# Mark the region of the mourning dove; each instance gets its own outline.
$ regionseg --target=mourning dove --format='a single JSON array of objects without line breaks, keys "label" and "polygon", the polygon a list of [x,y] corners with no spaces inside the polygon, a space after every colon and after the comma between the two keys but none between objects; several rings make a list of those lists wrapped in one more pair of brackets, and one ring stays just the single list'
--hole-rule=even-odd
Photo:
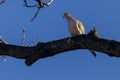
[{"label": "mourning dove", "polygon": [[[66,13],[65,12],[63,17],[67,19],[68,21],[68,28],[71,35],[74,36],[79,35],[86,34],[84,24],[83,26],[82,22],[76,19],[72,16],[70,15],[72,14]],[[96,58],[96,52],[93,50],[88,50],[93,54]]]}]

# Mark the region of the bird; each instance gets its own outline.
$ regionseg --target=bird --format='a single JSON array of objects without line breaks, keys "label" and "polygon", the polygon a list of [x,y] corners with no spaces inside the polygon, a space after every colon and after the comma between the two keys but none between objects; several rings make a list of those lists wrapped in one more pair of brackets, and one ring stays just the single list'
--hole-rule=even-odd
[{"label": "bird", "polygon": [[[63,18],[66,18],[68,22],[68,28],[71,35],[71,36],[75,36],[79,35],[86,34],[85,28],[83,24],[80,20],[78,20],[71,15],[70,13],[66,12],[65,14],[64,12]],[[95,51],[93,50],[89,50],[93,55],[95,58],[97,56]]]}]

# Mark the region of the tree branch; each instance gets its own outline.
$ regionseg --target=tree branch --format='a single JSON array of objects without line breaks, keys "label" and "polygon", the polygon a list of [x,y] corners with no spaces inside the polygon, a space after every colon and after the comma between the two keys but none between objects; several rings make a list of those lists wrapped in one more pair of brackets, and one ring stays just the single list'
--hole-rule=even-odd
[{"label": "tree branch", "polygon": [[73,50],[82,49],[86,49],[93,50],[104,53],[110,56],[119,57],[120,57],[120,42],[113,40],[109,40],[101,38],[98,38],[97,32],[95,28],[94,29],[94,30],[89,32],[86,36],[86,34],[84,35],[79,35],[74,37],[70,37],[58,40],[56,40],[48,42],[43,43],[41,42],[36,45],[37,46],[28,47],[18,46],[9,44],[5,44],[1,43],[0,46],[0,55],[5,55],[21,59],[25,59],[26,61],[25,60],[26,65],[30,66],[35,62],[40,59],[53,56],[64,52]]},{"label": "tree branch", "polygon": [[49,0],[49,2],[47,4],[48,6],[55,0]]},{"label": "tree branch", "polygon": [[22,0],[24,1],[24,5],[29,8],[36,7],[39,9],[37,11],[31,20],[32,21],[36,18],[40,10],[41,9],[46,6],[48,6],[55,0],[49,0],[49,2],[47,3],[45,3],[41,0],[34,0],[39,4],[35,5],[28,5],[27,1],[26,0]]},{"label": "tree branch", "polygon": [[[0,38],[1,43],[6,44],[8,44],[2,37],[1,35]],[[4,55],[2,55],[2,60],[5,61],[6,61],[6,56]]]}]

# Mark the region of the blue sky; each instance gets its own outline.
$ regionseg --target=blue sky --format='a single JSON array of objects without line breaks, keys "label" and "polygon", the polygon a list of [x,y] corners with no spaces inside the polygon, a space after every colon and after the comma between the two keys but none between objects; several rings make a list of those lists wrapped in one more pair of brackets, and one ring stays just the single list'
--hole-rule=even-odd
[{"label": "blue sky", "polygon": [[[63,38],[71,36],[70,35],[68,31],[67,25],[67,21],[66,20],[62,18],[64,13],[66,12],[70,12],[74,17],[80,20],[84,23],[84,24],[88,33],[95,25],[98,30],[100,38],[113,39],[119,41],[120,39],[119,35],[120,33],[120,23],[119,25],[120,17],[120,4],[119,6],[120,1],[118,0],[98,0],[100,1],[92,0],[56,0],[48,7],[43,8],[40,12],[36,19],[32,22],[30,22],[30,20],[34,15],[35,11],[36,13],[37,8],[27,8],[23,5],[23,1],[21,0],[6,0],[5,4],[0,5],[0,34],[8,43],[16,45],[21,45],[22,28],[26,28],[27,32],[26,33],[25,45],[27,46],[31,41],[37,39],[35,38],[40,37],[41,41],[45,42],[59,39]],[[119,80],[120,78],[119,73],[120,75],[120,59],[118,58],[110,57],[102,53],[98,52],[97,53],[98,58],[95,58],[90,54],[88,50],[75,50],[73,51],[65,52],[62,54],[57,55],[53,57],[42,59],[38,61],[30,67],[29,67],[24,64],[24,60],[21,60],[10,57],[7,57],[7,62],[3,62],[1,58],[0,63],[0,67],[1,65],[0,72],[0,80],[34,80],[38,79],[45,80],[81,80],[79,79],[88,80]],[[35,3],[34,0],[29,0],[29,3]]]}]

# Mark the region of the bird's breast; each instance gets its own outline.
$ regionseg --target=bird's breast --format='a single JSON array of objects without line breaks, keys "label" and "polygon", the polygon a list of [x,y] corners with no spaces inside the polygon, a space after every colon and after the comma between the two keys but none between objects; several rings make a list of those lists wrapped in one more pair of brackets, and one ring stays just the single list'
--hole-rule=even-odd
[{"label": "bird's breast", "polygon": [[73,36],[82,34],[82,33],[79,29],[78,31],[77,22],[73,21],[70,21],[68,24],[68,28],[71,35]]},{"label": "bird's breast", "polygon": [[79,33],[75,25],[69,25],[68,27],[69,31],[72,36],[75,35],[79,35]]}]

